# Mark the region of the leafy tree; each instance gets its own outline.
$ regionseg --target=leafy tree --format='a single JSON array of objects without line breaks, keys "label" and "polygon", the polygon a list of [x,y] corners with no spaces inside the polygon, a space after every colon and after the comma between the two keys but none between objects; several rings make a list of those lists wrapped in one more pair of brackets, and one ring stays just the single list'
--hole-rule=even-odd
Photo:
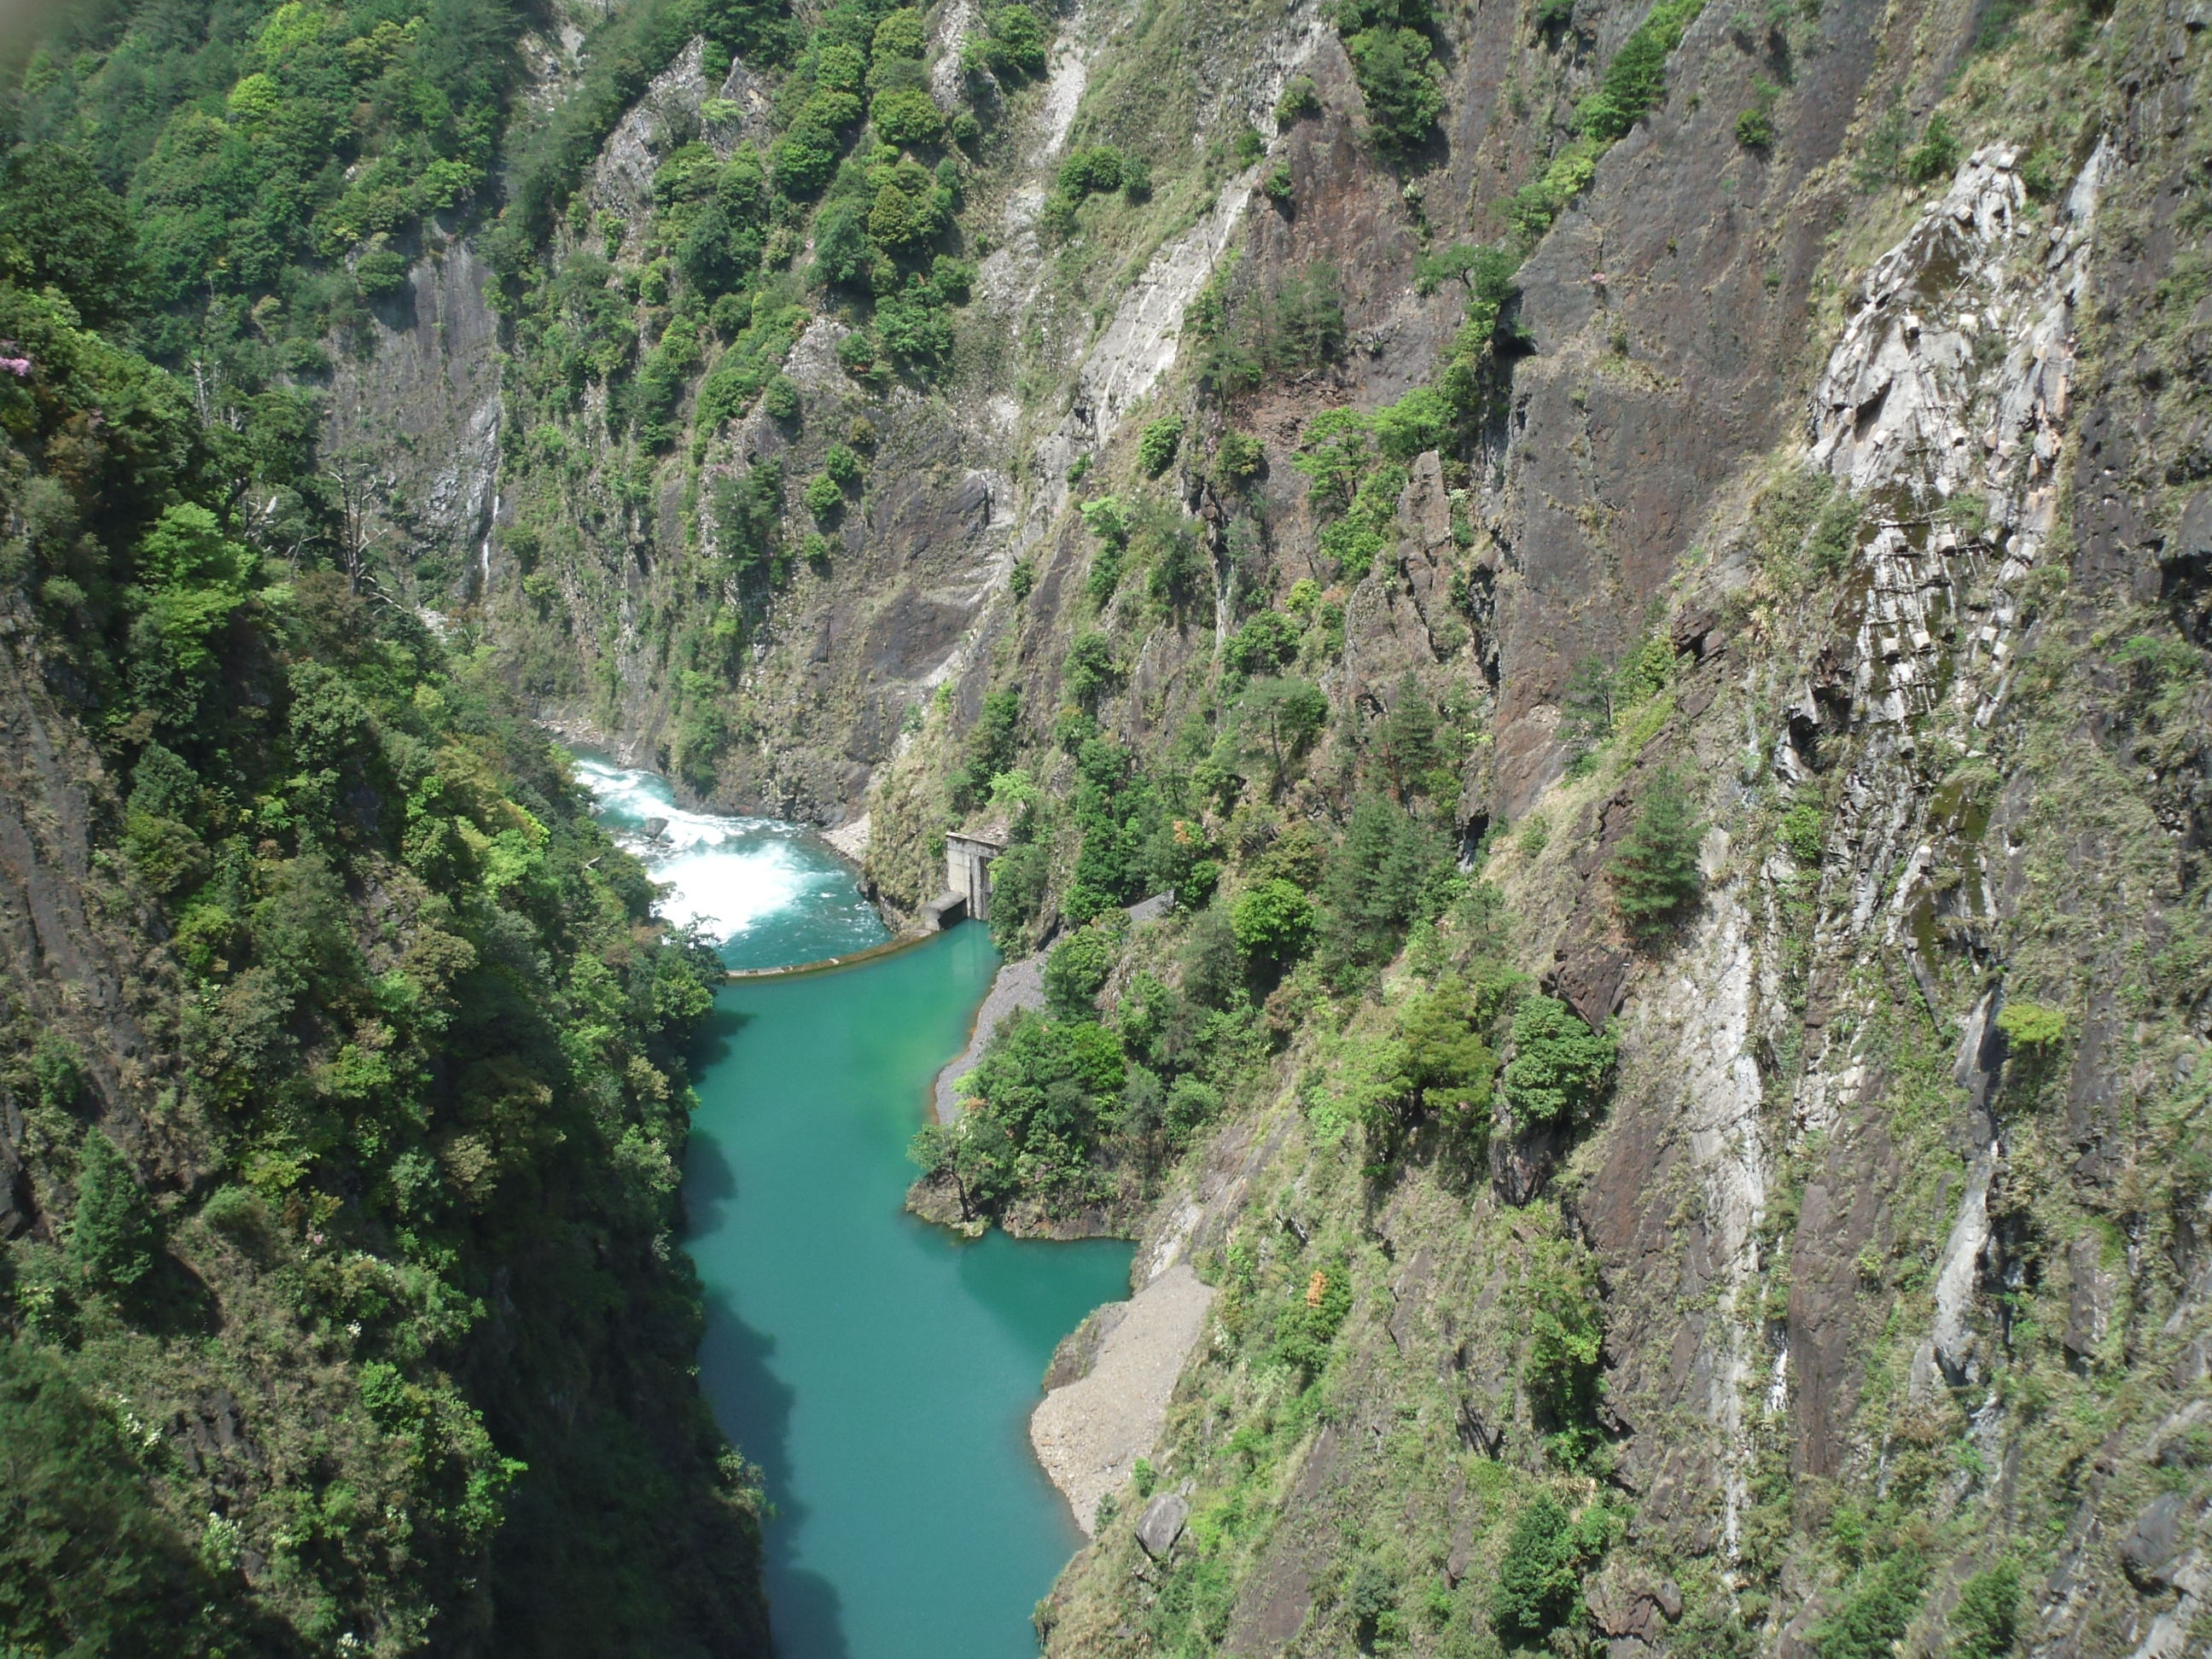
[{"label": "leafy tree", "polygon": [[858,489],[862,483],[863,469],[859,456],[848,445],[839,443],[831,446],[824,453],[823,465],[824,473],[843,489]]},{"label": "leafy tree", "polygon": [[1109,977],[1119,954],[1121,942],[1113,930],[1095,922],[1073,931],[1054,945],[1047,958],[1042,975],[1048,1012],[1055,1020],[1085,1019],[1097,1017],[1096,999]]},{"label": "leafy tree", "polygon": [[969,40],[963,63],[971,71],[986,71],[1005,79],[1033,77],[1043,75],[1048,64],[1048,37],[1035,9],[1026,3],[1000,7],[988,14],[987,31]]},{"label": "leafy tree", "polygon": [[1551,1632],[1571,1622],[1580,1596],[1579,1564],[1572,1526],[1565,1511],[1548,1492],[1539,1492],[1516,1515],[1491,1595],[1491,1620],[1501,1643],[1510,1647],[1541,1646]]},{"label": "leafy tree", "polygon": [[[1110,1032],[1090,1020],[1054,1020],[1019,1010],[1001,1026],[963,1086],[979,1104],[971,1109],[987,1151],[1001,1147],[988,1124],[1005,1132],[997,1176],[1010,1187],[1014,1181],[1059,1192],[1080,1186],[1084,1165],[1122,1094],[1127,1075],[1121,1046]],[[978,1168],[987,1184],[994,1172]]]},{"label": "leafy tree", "polygon": [[953,349],[953,329],[945,296],[932,283],[916,276],[878,301],[876,320],[877,335],[890,355],[913,371],[926,373],[945,362]]},{"label": "leafy tree", "polygon": [[1134,526],[1134,515],[1118,496],[1106,495],[1082,503],[1079,510],[1086,529],[1107,546],[1117,549],[1126,545]]},{"label": "leafy tree", "polygon": [[1073,149],[1062,162],[1055,179],[1055,189],[1063,195],[1078,198],[1091,193],[1109,193],[1120,188],[1125,163],[1123,154],[1115,147],[1101,145]]},{"label": "leafy tree", "polygon": [[1656,936],[1698,899],[1704,886],[1697,854],[1705,828],[1676,769],[1669,766],[1656,772],[1647,787],[1632,832],[1606,867],[1613,885],[1616,908],[1631,933],[1647,940]]},{"label": "leafy tree", "polygon": [[945,132],[944,118],[927,91],[917,88],[901,88],[878,94],[872,104],[871,120],[884,142],[903,147],[923,148],[942,143]]},{"label": "leafy tree", "polygon": [[2018,1638],[2021,1607],[2021,1571],[2016,1561],[2005,1559],[1966,1580],[1947,1623],[1951,1642],[1946,1650],[1950,1659],[2002,1659],[2014,1650]]},{"label": "leafy tree", "polygon": [[1421,386],[1410,389],[1394,403],[1373,411],[1368,423],[1381,454],[1400,463],[1410,463],[1424,452],[1448,447],[1454,429],[1455,410],[1442,388],[1431,386]]},{"label": "leafy tree", "polygon": [[211,688],[218,658],[217,637],[247,600],[246,550],[228,539],[213,513],[197,503],[183,503],[167,507],[147,534],[139,550],[139,618],[133,629],[137,658],[132,677],[138,696],[173,726],[188,726],[197,719],[202,699]]},{"label": "leafy tree", "polygon": [[919,8],[905,7],[888,12],[876,26],[871,45],[872,56],[878,60],[896,58],[920,60],[927,52],[927,29],[922,11]]},{"label": "leafy tree", "polygon": [[1415,819],[1382,794],[1370,793],[1356,800],[1343,838],[1330,857],[1322,880],[1322,930],[1327,959],[1339,969],[1381,964],[1394,955],[1407,926],[1433,910],[1451,867],[1451,848],[1435,825]]},{"label": "leafy tree", "polygon": [[1607,144],[1622,137],[1664,96],[1666,62],[1701,9],[1705,0],[1660,0],[1620,47],[1602,74],[1599,88],[1584,100],[1577,111],[1577,124],[1585,135]]},{"label": "leafy tree", "polygon": [[1905,155],[1903,167],[1908,181],[1915,185],[1926,185],[1948,179],[1957,169],[1962,153],[1962,145],[1943,115],[1932,116],[1920,143]]},{"label": "leafy tree", "polygon": [[1352,506],[1357,490],[1372,460],[1372,445],[1368,418],[1350,408],[1325,410],[1309,420],[1301,435],[1300,448],[1291,465],[1310,480],[1309,497],[1318,509],[1341,513]]},{"label": "leafy tree", "polygon": [[781,463],[772,458],[756,461],[744,473],[718,479],[711,499],[719,552],[738,576],[756,580],[769,576],[781,548],[784,477]]},{"label": "leafy tree", "polygon": [[[1020,693],[1011,688],[1002,688],[984,696],[976,722],[967,735],[963,763],[953,776],[951,794],[956,809],[965,810],[988,795],[993,779],[1012,768],[1016,757],[1021,713]],[[994,871],[994,897],[1003,872]]]},{"label": "leafy tree", "polygon": [[141,301],[137,240],[123,203],[108,189],[83,155],[58,145],[42,143],[15,152],[0,167],[0,274],[27,288],[58,288],[91,327],[104,326],[137,309]]},{"label": "leafy tree", "polygon": [[1215,459],[1217,475],[1232,488],[1241,488],[1259,476],[1265,467],[1265,449],[1259,439],[1250,434],[1232,430],[1224,434],[1216,447]]},{"label": "leafy tree", "polygon": [[1235,941],[1249,959],[1279,969],[1304,954],[1313,934],[1315,913],[1312,900],[1297,885],[1278,877],[1256,883],[1237,896],[1231,913]]},{"label": "leafy tree", "polygon": [[1586,1249],[1572,1240],[1538,1240],[1532,1249],[1518,1297],[1526,1339],[1521,1366],[1521,1383],[1539,1425],[1547,1431],[1547,1447],[1557,1460],[1569,1468],[1583,1468],[1602,1438],[1595,1418],[1599,1400],[1603,1332],[1602,1307],[1594,1261]]},{"label": "leafy tree", "polygon": [[818,194],[836,173],[843,147],[838,131],[822,118],[818,112],[803,110],[799,119],[774,143],[769,155],[776,189],[793,199],[804,200]]},{"label": "leafy tree", "polygon": [[1205,908],[1219,879],[1222,866],[1202,819],[1163,814],[1147,841],[1144,860],[1149,883],[1154,891],[1172,891],[1178,908],[1194,913]]},{"label": "leafy tree", "polygon": [[1223,661],[1232,674],[1258,676],[1279,673],[1297,658],[1300,632],[1290,618],[1275,611],[1266,611],[1249,617],[1223,646]]},{"label": "leafy tree", "polygon": [[802,409],[801,393],[798,385],[788,377],[779,373],[771,378],[763,389],[761,404],[770,416],[781,422],[787,423],[799,420]]},{"label": "leafy tree", "polygon": [[1399,1033],[1405,1046],[1407,1079],[1424,1109],[1430,1112],[1487,1112],[1496,1068],[1496,1056],[1480,1028],[1478,1008],[1465,981],[1455,979],[1407,1002],[1398,1017]]},{"label": "leafy tree", "polygon": [[1890,1659],[1917,1613],[1924,1594],[1926,1562],[1923,1553],[1907,1547],[1864,1566],[1845,1587],[1838,1602],[1811,1631],[1812,1644],[1825,1659]]},{"label": "leafy tree", "polygon": [[1219,1009],[1231,1006],[1245,989],[1244,959],[1229,906],[1218,898],[1194,918],[1180,952],[1182,988],[1187,995],[1201,1006]]},{"label": "leafy tree", "polygon": [[1301,74],[1291,76],[1286,82],[1276,107],[1275,117],[1279,126],[1286,127],[1296,121],[1320,113],[1321,106],[1316,86],[1310,76]]},{"label": "leafy tree", "polygon": [[1429,40],[1413,28],[1376,27],[1353,33],[1344,42],[1368,111],[1377,147],[1388,152],[1406,153],[1418,149],[1431,137],[1444,106],[1439,72]]},{"label": "leafy tree", "polygon": [[1152,515],[1133,551],[1136,556],[1147,560],[1146,593],[1172,613],[1181,616],[1197,596],[1209,568],[1200,554],[1191,522],[1178,516]]},{"label": "leafy tree", "polygon": [[1375,1650],[1378,1642],[1395,1634],[1399,1620],[1397,1581],[1381,1562],[1370,1557],[1363,1559],[1355,1571],[1345,1603],[1353,1620],[1356,1637],[1364,1652]]},{"label": "leafy tree", "polygon": [[1120,678],[1121,668],[1115,657],[1110,639],[1102,632],[1091,631],[1079,635],[1071,646],[1062,670],[1063,683],[1078,705],[1087,710],[1094,707],[1099,697]]},{"label": "leafy tree", "polygon": [[96,1129],[87,1136],[81,1156],[76,1209],[69,1236],[69,1258],[92,1285],[101,1290],[119,1291],[136,1284],[152,1269],[161,1238],[158,1221],[130,1164],[105,1133]]},{"label": "leafy tree", "polygon": [[1392,704],[1379,724],[1376,738],[1376,757],[1401,799],[1445,793],[1456,793],[1457,778],[1447,770],[1437,775],[1443,755],[1438,738],[1438,724],[1436,708],[1409,674],[1399,684]]},{"label": "leafy tree", "polygon": [[1342,1264],[1334,1263],[1312,1272],[1303,1294],[1283,1310],[1277,1322],[1272,1358],[1301,1376],[1310,1379],[1326,1365],[1331,1346],[1352,1309],[1353,1298],[1350,1277]]},{"label": "leafy tree", "polygon": [[990,924],[993,936],[1002,950],[1010,950],[1024,934],[1042,907],[1050,877],[1050,848],[1042,842],[1031,841],[1012,845],[992,863],[991,873]]},{"label": "leafy tree", "polygon": [[8,1524],[0,1528],[0,1638],[13,1652],[289,1652],[282,1638],[242,1609],[235,1582],[221,1583],[199,1562],[145,1496],[137,1451],[126,1439],[114,1412],[77,1384],[61,1362],[14,1337],[0,1338],[0,1490],[5,1490]]},{"label": "leafy tree", "polygon": [[734,291],[742,286],[759,260],[762,239],[734,227],[727,211],[720,202],[709,202],[676,245],[676,265],[691,290],[709,298]]},{"label": "leafy tree", "polygon": [[1272,678],[1254,682],[1245,690],[1237,704],[1237,724],[1248,752],[1265,763],[1271,791],[1279,791],[1296,763],[1322,731],[1328,716],[1328,700],[1319,687],[1300,678]]},{"label": "leafy tree", "polygon": [[1369,1097],[1362,1111],[1377,1168],[1397,1158],[1407,1135],[1424,1121],[1438,1125],[1442,1146],[1460,1163],[1472,1164],[1487,1146],[1490,1109],[1497,1061],[1484,1030],[1486,1012],[1465,979],[1455,977],[1404,1004],[1396,1018],[1396,1046],[1386,1068],[1391,1081]]},{"label": "leafy tree", "polygon": [[842,514],[844,504],[844,494],[837,481],[825,472],[811,478],[804,489],[802,499],[809,513],[817,524],[825,526],[834,523]]},{"label": "leafy tree", "polygon": [[1502,1074],[1509,1105],[1523,1121],[1541,1124],[1567,1123],[1588,1117],[1611,1079],[1617,1045],[1611,1031],[1595,1032],[1565,1002],[1542,994],[1527,999],[1516,1013],[1512,1025],[1514,1055]]},{"label": "leafy tree", "polygon": [[1170,415],[1152,421],[1145,427],[1140,434],[1138,451],[1139,465],[1147,477],[1157,477],[1174,459],[1183,435],[1184,423],[1181,416]]},{"label": "leafy tree", "polygon": [[1577,661],[1562,696],[1559,735],[1568,751],[1571,774],[1582,771],[1589,756],[1610,738],[1613,726],[1613,691],[1612,671],[1602,657],[1592,653]]}]

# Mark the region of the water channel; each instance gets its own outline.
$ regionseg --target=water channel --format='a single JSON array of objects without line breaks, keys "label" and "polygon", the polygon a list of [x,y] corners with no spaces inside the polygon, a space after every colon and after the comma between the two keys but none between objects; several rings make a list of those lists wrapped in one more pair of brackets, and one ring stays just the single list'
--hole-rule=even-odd
[{"label": "water channel", "polygon": [[[685,1175],[693,1254],[708,1297],[702,1382],[724,1429],[763,1469],[772,1504],[766,1575],[780,1659],[1017,1659],[1036,1653],[1029,1613],[1080,1539],[1066,1506],[1032,1458],[1025,1428],[1052,1346],[1096,1304],[1126,1294],[1130,1248],[1119,1243],[1020,1243],[995,1233],[970,1243],[904,1214],[905,1146],[921,1120],[934,1073],[961,1048],[999,960],[984,929],[967,923],[927,943],[844,969],[729,985],[696,1079],[700,1099]],[[814,836],[789,825],[679,811],[655,776],[580,757],[577,765],[605,821],[645,856],[657,880],[674,884],[664,913],[707,926],[733,968],[811,962],[882,941],[885,932],[843,864]],[[667,820],[659,844],[636,838],[647,818]]]}]

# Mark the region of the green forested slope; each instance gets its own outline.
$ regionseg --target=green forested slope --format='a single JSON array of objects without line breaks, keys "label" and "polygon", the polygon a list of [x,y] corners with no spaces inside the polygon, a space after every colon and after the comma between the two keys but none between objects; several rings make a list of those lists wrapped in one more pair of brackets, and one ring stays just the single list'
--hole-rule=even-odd
[{"label": "green forested slope", "polygon": [[[1215,1297],[1155,1450],[1041,1614],[1054,1652],[2136,1653],[2185,1646],[2207,1588],[2207,22],[2180,0],[1249,4],[690,6],[617,7],[568,55],[553,16],[353,7],[88,11],[33,58],[9,108],[19,135],[81,152],[133,213],[128,234],[55,150],[15,163],[0,388],[18,412],[10,513],[11,904],[18,950],[7,1397],[21,1512],[90,1517],[9,1535],[114,1537],[81,1618],[224,1606],[233,1640],[657,1651],[752,1642],[748,1504],[682,1383],[693,1315],[661,1238],[683,1085],[655,987],[696,1003],[679,949],[649,934],[635,871],[593,836],[498,687],[635,743],[702,798],[874,823],[869,873],[897,906],[936,891],[947,830],[1003,822],[993,924],[1010,949],[1049,944],[1047,1010],[1006,1029],[957,1126],[921,1138],[926,1200],[963,1220],[1177,1233]],[[475,248],[499,322],[485,516],[441,551],[392,536],[397,504],[445,458],[318,456],[328,389],[447,349],[416,302]],[[1136,1517],[1172,1495],[1188,1526],[1156,1557]],[[1164,890],[1176,913],[1132,931],[1120,907]],[[20,1557],[9,1584],[77,1582]]]},{"label": "green forested slope", "polygon": [[689,1100],[684,1053],[708,1003],[712,957],[653,922],[643,872],[590,823],[580,791],[468,647],[446,645],[356,559],[343,518],[267,426],[204,419],[191,386],[133,348],[166,325],[144,311],[125,210],[72,154],[35,147],[10,161],[0,212],[0,596],[7,708],[0,1102],[10,1132],[0,1289],[0,1637],[14,1651],[757,1652],[764,1649],[750,1478],[708,1421],[690,1376],[701,1312],[672,1230]]}]

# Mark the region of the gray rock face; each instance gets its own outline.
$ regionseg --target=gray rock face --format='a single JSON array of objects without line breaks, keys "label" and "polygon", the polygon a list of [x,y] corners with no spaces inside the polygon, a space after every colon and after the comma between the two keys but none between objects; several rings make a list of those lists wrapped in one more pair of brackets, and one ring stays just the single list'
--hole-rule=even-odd
[{"label": "gray rock face", "polygon": [[398,568],[434,552],[447,581],[417,596],[434,609],[481,596],[489,575],[490,532],[499,512],[497,479],[501,413],[496,350],[498,325],[487,295],[489,272],[466,241],[453,241],[427,252],[411,269],[406,287],[376,307],[367,356],[337,353],[321,453],[359,506],[364,536]]},{"label": "gray rock face", "polygon": [[2179,1495],[2169,1492],[2160,1496],[2141,1511],[2118,1547],[2121,1561],[2130,1580],[2147,1591],[2164,1588],[2172,1581],[2168,1569],[2181,1549],[2185,1523],[2184,1500]]},{"label": "gray rock face", "polygon": [[1160,1493],[1150,1501],[1139,1523],[1136,1537],[1147,1555],[1155,1559],[1162,1559],[1172,1550],[1186,1526],[1190,1509],[1187,1500],[1177,1493]]},{"label": "gray rock face", "polygon": [[2092,1234],[2075,1239],[2068,1254],[2071,1283],[2068,1322],[2063,1340],[2066,1349],[2077,1361],[2094,1360],[2109,1329],[2116,1290],[2114,1280],[2102,1265],[2100,1240]]}]

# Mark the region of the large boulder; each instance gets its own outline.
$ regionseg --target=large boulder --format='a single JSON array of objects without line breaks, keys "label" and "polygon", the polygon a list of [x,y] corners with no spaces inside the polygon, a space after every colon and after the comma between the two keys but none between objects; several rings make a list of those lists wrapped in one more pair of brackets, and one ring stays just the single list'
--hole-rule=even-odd
[{"label": "large boulder", "polygon": [[1152,1498],[1139,1521],[1137,1531],[1138,1541],[1148,1556],[1156,1560],[1166,1558],[1180,1537],[1188,1519],[1189,1505],[1183,1497],[1176,1493],[1162,1493]]}]

